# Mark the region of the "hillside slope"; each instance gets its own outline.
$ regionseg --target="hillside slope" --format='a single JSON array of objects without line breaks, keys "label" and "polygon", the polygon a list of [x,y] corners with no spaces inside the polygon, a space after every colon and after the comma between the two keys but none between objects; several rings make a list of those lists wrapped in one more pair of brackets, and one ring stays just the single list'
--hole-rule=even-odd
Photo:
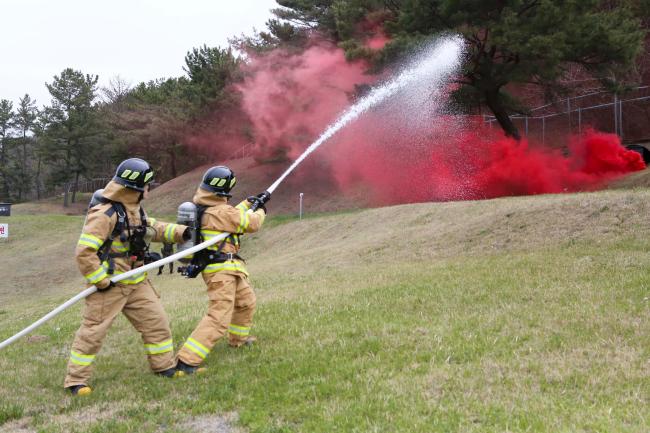
[{"label": "hillside slope", "polygon": [[[318,166],[306,164],[296,169],[273,195],[269,209],[276,214],[297,214],[299,207],[299,193],[304,193],[304,203],[305,213],[328,212],[344,209],[353,209],[367,206],[368,200],[363,195],[363,191],[351,191],[344,197],[340,196],[334,180],[322,177],[326,170],[319,173]],[[237,202],[244,199],[249,195],[257,194],[267,189],[288,167],[288,163],[258,165],[251,157],[224,162],[236,173],[238,182],[233,191],[233,200]],[[175,214],[179,204],[184,201],[190,201],[204,173],[210,167],[205,165],[161,185],[153,191],[147,203],[147,210],[153,214]],[[300,181],[307,175],[311,176],[309,182]]]},{"label": "hillside slope", "polygon": [[[647,270],[650,265],[650,190],[610,191],[593,193],[523,197],[474,202],[430,203],[353,211],[303,219],[271,217],[260,233],[245,237],[243,250],[259,300],[254,330],[260,341],[252,350],[234,351],[219,343],[206,362],[209,374],[171,382],[149,375],[138,336],[122,317],[114,325],[98,359],[93,383],[97,391],[87,400],[71,400],[60,388],[72,338],[79,322],[79,306],[60,316],[29,337],[0,352],[0,369],[8,372],[0,389],[0,432],[203,432],[222,424],[225,431],[274,432],[388,431],[393,432],[577,432],[598,431],[646,433],[650,427],[650,297]],[[12,227],[10,242],[0,243],[0,260],[5,270],[0,281],[0,338],[7,337],[79,290],[80,280],[70,255],[82,220],[78,216],[0,217]],[[180,347],[204,312],[206,300],[202,281],[167,275],[152,277],[171,319],[176,348]]]}]

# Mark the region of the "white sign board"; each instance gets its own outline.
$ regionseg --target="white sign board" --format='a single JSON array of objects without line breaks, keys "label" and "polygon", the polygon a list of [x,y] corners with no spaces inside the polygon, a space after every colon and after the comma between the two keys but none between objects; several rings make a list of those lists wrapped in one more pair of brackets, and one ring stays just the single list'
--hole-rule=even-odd
[{"label": "white sign board", "polygon": [[8,224],[0,224],[0,238],[8,238],[8,234],[9,230]]}]

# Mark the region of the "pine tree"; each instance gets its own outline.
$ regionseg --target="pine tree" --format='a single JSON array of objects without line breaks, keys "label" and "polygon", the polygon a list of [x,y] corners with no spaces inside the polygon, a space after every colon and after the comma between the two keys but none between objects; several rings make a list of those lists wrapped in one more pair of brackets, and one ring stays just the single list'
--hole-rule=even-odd
[{"label": "pine tree", "polygon": [[52,105],[45,108],[49,122],[46,132],[47,157],[49,162],[55,166],[53,173],[53,180],[57,185],[73,181],[72,194],[72,202],[75,201],[79,181],[82,176],[88,177],[97,164],[95,158],[99,149],[98,140],[101,130],[93,103],[97,95],[97,76],[85,75],[81,72],[67,67],[59,76],[55,76],[53,82],[46,85],[52,97]]},{"label": "pine tree", "polygon": [[38,114],[35,103],[27,93],[25,96],[19,100],[19,104],[13,122],[18,134],[17,138],[19,153],[17,160],[17,165],[19,169],[17,174],[18,180],[17,184],[18,194],[18,199],[22,200],[25,194],[30,193],[32,186],[32,172],[33,168],[30,162],[33,152],[32,148],[34,140],[30,134],[32,133]]},{"label": "pine tree", "polygon": [[11,177],[9,159],[10,142],[12,138],[11,133],[12,123],[14,115],[13,108],[13,103],[8,100],[2,99],[0,102],[0,185],[0,201],[9,201],[11,198]]}]

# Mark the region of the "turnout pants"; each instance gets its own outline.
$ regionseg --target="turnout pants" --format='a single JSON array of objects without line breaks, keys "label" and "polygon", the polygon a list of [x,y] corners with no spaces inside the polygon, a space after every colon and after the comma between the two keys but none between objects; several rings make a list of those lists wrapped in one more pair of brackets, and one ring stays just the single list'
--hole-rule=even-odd
[{"label": "turnout pants", "polygon": [[158,372],[174,367],[173,344],[169,321],[158,295],[149,281],[131,285],[118,284],[105,292],[97,292],[87,297],[81,326],[77,332],[72,347],[64,387],[79,385],[87,385],[92,373],[92,364],[100,349],[109,328],[118,314],[122,312],[141,335],[151,370]]},{"label": "turnout pants", "polygon": [[208,286],[207,291],[209,300],[208,311],[181,349],[178,354],[178,359],[191,366],[198,366],[208,355],[218,340],[228,332],[229,344],[233,346],[239,346],[245,342],[249,336],[256,305],[256,297],[246,276],[240,273],[234,274],[226,274],[222,272],[210,273],[204,277]]}]

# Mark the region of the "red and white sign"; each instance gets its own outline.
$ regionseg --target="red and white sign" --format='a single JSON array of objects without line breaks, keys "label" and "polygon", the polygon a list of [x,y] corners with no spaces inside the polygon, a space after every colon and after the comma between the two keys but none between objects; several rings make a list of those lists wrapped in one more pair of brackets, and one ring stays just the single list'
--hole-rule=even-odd
[{"label": "red and white sign", "polygon": [[0,238],[8,238],[8,234],[9,230],[8,224],[0,224]]}]

